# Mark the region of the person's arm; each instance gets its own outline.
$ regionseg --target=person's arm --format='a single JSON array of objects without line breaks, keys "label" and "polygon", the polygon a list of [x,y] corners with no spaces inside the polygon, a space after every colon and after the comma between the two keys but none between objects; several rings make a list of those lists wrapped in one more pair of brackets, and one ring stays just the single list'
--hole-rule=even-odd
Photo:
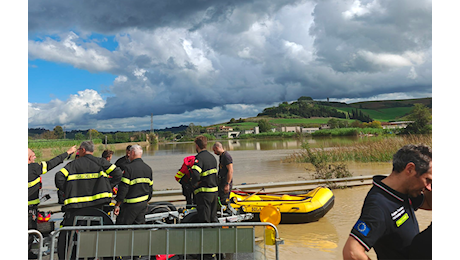
[{"label": "person's arm", "polygon": [[131,178],[131,174],[130,170],[131,170],[128,166],[125,170],[120,182],[119,182],[118,186],[118,190],[117,195],[115,198],[116,202],[117,201],[116,205],[121,205],[127,194],[129,190]]},{"label": "person's arm", "polygon": [[65,167],[63,168],[55,174],[55,185],[58,190],[62,192],[65,192],[65,188],[67,177],[69,174],[68,169]]},{"label": "person's arm", "polygon": [[228,170],[227,177],[227,183],[224,190],[225,193],[229,193],[230,191],[230,187],[229,183],[232,181],[233,175],[233,163],[231,163],[227,165],[226,166]]},{"label": "person's arm", "polygon": [[197,159],[191,169],[192,169],[191,174],[191,182],[193,187],[195,188],[199,185],[200,179],[200,175],[202,171],[202,161]]},{"label": "person's arm", "polygon": [[359,218],[353,227],[342,251],[343,259],[370,259],[365,252],[368,252],[385,233],[387,229],[386,225],[389,215],[385,214],[378,202],[377,198],[372,196],[367,196]]},{"label": "person's arm", "polygon": [[349,236],[347,241],[344,247],[342,252],[344,260],[366,260],[371,259],[367,256],[365,248],[356,240],[356,239],[351,236]]},{"label": "person's arm", "polygon": [[76,146],[73,146],[67,150],[67,152],[61,154],[48,161],[43,161],[39,163],[42,168],[42,174],[44,174],[48,172],[50,170],[54,168],[63,162],[64,162],[65,158],[76,151]]}]

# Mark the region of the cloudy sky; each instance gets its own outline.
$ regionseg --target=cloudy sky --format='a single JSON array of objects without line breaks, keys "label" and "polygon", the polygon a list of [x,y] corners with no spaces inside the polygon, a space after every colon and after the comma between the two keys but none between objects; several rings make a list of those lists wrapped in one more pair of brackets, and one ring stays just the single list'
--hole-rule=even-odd
[{"label": "cloudy sky", "polygon": [[310,96],[315,99],[349,102],[368,100],[419,98],[432,96],[432,1],[422,0],[244,0],[240,0],[96,1],[33,0],[28,5],[28,126],[52,129],[57,125],[66,126],[67,130],[95,128],[100,131],[133,130],[150,129],[150,114],[154,115],[155,129],[192,123],[206,125],[228,121],[231,117],[242,118],[255,116],[266,107],[285,101],[293,101],[302,96]]}]

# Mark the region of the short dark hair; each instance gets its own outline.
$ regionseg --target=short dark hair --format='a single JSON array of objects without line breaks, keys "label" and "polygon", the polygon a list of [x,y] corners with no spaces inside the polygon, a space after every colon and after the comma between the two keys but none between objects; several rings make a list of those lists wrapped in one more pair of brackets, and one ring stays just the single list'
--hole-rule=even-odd
[{"label": "short dark hair", "polygon": [[114,152],[110,150],[104,150],[101,157],[103,158],[107,158],[111,156],[109,155],[113,155]]},{"label": "short dark hair", "polygon": [[206,137],[202,135],[198,136],[194,139],[195,144],[197,144],[200,149],[205,149],[207,145],[207,137]]},{"label": "short dark hair", "polygon": [[431,148],[425,145],[421,144],[418,145],[410,144],[404,146],[395,153],[393,157],[393,172],[399,173],[403,171],[407,165],[407,164],[411,162],[415,164],[415,169],[418,175],[421,175],[425,173],[429,170],[429,165],[432,160],[432,152]]},{"label": "short dark hair", "polygon": [[126,148],[127,152],[128,151],[131,149],[132,145],[128,145]]}]

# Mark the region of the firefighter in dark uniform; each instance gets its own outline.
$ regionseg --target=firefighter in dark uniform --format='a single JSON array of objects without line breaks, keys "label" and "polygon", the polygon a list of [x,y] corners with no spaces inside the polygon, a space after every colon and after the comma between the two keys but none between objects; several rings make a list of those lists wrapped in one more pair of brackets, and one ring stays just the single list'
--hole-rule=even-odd
[{"label": "firefighter in dark uniform", "polygon": [[129,153],[131,146],[132,145],[128,145],[126,148],[126,155],[118,159],[115,163],[116,166],[121,168],[122,171],[124,171],[125,165],[129,163],[128,153]]},{"label": "firefighter in dark uniform", "polygon": [[180,183],[182,187],[182,194],[185,196],[186,200],[186,208],[188,209],[193,207],[196,203],[195,197],[193,192],[194,190],[190,180],[191,167],[194,165],[195,160],[195,156],[189,156],[184,158],[184,161],[181,167],[175,176],[176,181]]},{"label": "firefighter in dark uniform", "polygon": [[215,222],[217,218],[217,207],[218,203],[217,198],[218,194],[217,175],[217,162],[214,156],[206,150],[207,140],[206,136],[198,136],[195,140],[196,151],[198,153],[195,157],[195,162],[192,168],[191,178],[194,189],[194,193],[196,197],[198,220],[199,223],[208,223]]},{"label": "firefighter in dark uniform", "polygon": [[[42,161],[38,163],[35,162],[36,156],[33,150],[28,149],[28,229],[37,229],[37,207],[40,202],[39,197],[39,191],[41,187],[41,175],[52,169],[63,162],[64,162],[65,158],[67,157],[76,151],[76,146],[72,146],[74,147],[69,148],[67,152],[63,153],[52,159],[48,161]],[[33,240],[33,236],[29,236],[29,249]],[[30,251],[28,256],[34,257]]]},{"label": "firefighter in dark uniform", "polygon": [[112,197],[112,188],[119,183],[122,175],[122,171],[116,165],[112,164],[104,158],[93,157],[94,145],[91,141],[85,141],[80,144],[79,152],[80,156],[78,160],[71,161],[55,175],[55,182],[56,186],[64,195],[63,201],[64,219],[73,217],[73,213],[78,210],[89,207],[101,209],[102,211],[104,205],[108,205],[111,201]]},{"label": "firefighter in dark uniform", "polygon": [[115,199],[117,202],[115,206],[114,213],[117,217],[116,224],[120,225],[143,224],[145,223],[145,215],[147,208],[148,201],[150,201],[152,194],[153,176],[151,167],[146,164],[141,158],[143,152],[141,146],[137,145],[133,145],[130,149],[128,155],[130,163],[125,165],[125,169],[120,183],[119,184],[117,196]]}]

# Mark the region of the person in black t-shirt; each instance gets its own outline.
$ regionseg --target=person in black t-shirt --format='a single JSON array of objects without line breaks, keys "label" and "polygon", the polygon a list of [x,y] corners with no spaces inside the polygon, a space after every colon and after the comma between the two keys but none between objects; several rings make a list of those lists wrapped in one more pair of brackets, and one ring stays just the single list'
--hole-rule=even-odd
[{"label": "person in black t-shirt", "polygon": [[128,145],[126,148],[126,155],[118,159],[115,163],[115,164],[118,168],[119,166],[121,170],[124,171],[125,167],[125,165],[129,163],[130,162],[128,157],[129,157],[128,155],[132,146],[133,145]]},{"label": "person in black t-shirt", "polygon": [[218,185],[219,189],[218,193],[220,204],[224,205],[228,205],[230,191],[232,190],[233,178],[233,160],[231,156],[228,152],[224,150],[222,145],[220,142],[216,142],[213,146],[213,150],[216,155],[219,155],[219,164],[218,181]]},{"label": "person in black t-shirt", "polygon": [[343,250],[343,259],[369,259],[365,252],[373,247],[379,259],[409,259],[408,249],[413,239],[419,232],[419,226],[414,211],[419,208],[431,210],[432,157],[432,152],[430,147],[423,145],[405,145],[393,157],[393,170],[389,176],[374,176],[373,181],[374,185],[366,196],[359,219],[353,227]]}]

